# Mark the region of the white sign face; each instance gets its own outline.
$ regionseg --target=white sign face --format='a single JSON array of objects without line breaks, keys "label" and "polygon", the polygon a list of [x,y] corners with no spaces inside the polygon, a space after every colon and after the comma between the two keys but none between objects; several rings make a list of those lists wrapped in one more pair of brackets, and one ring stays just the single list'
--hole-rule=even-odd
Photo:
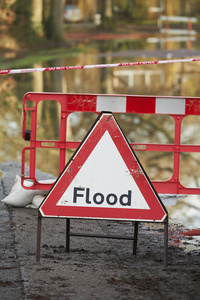
[{"label": "white sign face", "polygon": [[56,205],[61,206],[95,207],[105,207],[139,209],[149,209],[148,205],[131,174],[114,143],[108,131],[106,131],[84,164],[60,199]]},{"label": "white sign face", "polygon": [[39,209],[42,216],[55,217],[77,218],[110,219],[152,221],[162,221],[166,218],[167,213],[157,194],[130,145],[123,134],[112,113],[101,113],[95,123],[70,160],[42,203]]}]

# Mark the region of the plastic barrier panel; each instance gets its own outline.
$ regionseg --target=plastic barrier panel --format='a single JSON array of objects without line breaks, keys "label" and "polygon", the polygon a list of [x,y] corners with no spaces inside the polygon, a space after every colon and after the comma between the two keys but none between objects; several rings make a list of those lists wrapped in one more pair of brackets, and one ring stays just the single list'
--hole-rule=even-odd
[{"label": "plastic barrier panel", "polygon": [[[92,112],[98,114],[102,111],[107,111],[115,113],[132,114],[143,115],[147,114],[156,115],[168,115],[172,117],[174,121],[174,139],[173,143],[131,143],[133,150],[150,152],[154,151],[173,154],[173,169],[171,178],[168,180],[162,180],[152,181],[155,188],[158,193],[178,194],[200,194],[200,188],[196,187],[186,187],[181,184],[180,179],[180,155],[184,153],[200,153],[200,145],[195,145],[181,144],[181,125],[184,118],[190,115],[200,115],[200,98],[178,97],[149,96],[123,95],[106,95],[84,94],[39,93],[28,93],[24,96],[23,103],[23,138],[29,141],[30,145],[22,150],[22,185],[25,187],[23,183],[27,179],[32,181],[32,186],[28,189],[42,189],[49,190],[53,184],[45,184],[37,181],[36,176],[36,153],[38,149],[56,149],[59,153],[58,169],[60,175],[66,164],[66,149],[76,149],[80,143],[79,141],[68,141],[66,138],[68,130],[67,121],[70,114],[74,112]],[[38,119],[38,107],[42,101],[51,101],[56,102],[59,106],[59,132],[57,138],[52,140],[46,139],[39,139],[37,135],[38,127],[37,121]],[[28,157],[29,170],[29,174],[25,176],[25,171],[26,157]],[[48,134],[48,128],[45,133]],[[28,118],[31,121],[28,123]]]}]

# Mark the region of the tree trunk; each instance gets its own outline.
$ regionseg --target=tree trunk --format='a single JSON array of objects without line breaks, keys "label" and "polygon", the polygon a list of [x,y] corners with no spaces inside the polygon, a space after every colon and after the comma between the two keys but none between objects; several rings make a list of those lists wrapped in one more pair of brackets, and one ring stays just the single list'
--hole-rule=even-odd
[{"label": "tree trunk", "polygon": [[13,36],[18,40],[23,43],[32,43],[36,37],[36,35],[35,31],[33,27],[32,16],[32,0],[28,1],[27,2],[25,6],[23,1],[17,0],[13,3],[13,4],[12,8],[15,14],[15,19],[13,23],[12,32]]},{"label": "tree trunk", "polygon": [[114,28],[114,24],[115,26],[114,22],[113,11],[113,0],[103,0],[103,9],[102,22],[102,26],[104,30],[113,30]]},{"label": "tree trunk", "polygon": [[170,0],[165,0],[165,14],[168,16],[173,16],[173,2]]},{"label": "tree trunk", "polygon": [[62,41],[63,39],[63,9],[64,1],[62,0],[43,0],[43,20],[45,36],[50,40],[58,41]]},{"label": "tree trunk", "polygon": [[42,34],[42,14],[43,10],[42,1],[40,0],[32,0],[32,18],[33,26],[37,34],[40,35]]}]

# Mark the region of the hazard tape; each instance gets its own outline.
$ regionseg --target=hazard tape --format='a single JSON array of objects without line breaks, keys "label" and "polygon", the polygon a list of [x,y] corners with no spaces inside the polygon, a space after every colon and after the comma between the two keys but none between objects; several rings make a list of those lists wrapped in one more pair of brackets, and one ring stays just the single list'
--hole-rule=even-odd
[{"label": "hazard tape", "polygon": [[162,64],[176,63],[187,62],[195,62],[200,61],[200,58],[189,58],[185,59],[181,59],[167,60],[154,61],[134,62],[123,63],[105,64],[92,65],[76,66],[66,66],[56,67],[38,68],[18,69],[4,70],[0,70],[0,75],[26,73],[40,72],[51,71],[71,70],[82,69],[89,69],[102,68],[121,67],[134,66],[143,65]]}]

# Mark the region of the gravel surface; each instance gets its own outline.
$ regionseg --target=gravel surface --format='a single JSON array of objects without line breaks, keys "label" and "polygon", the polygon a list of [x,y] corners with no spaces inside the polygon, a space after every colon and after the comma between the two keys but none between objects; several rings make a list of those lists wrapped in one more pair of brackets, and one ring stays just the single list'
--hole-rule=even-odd
[{"label": "gravel surface", "polygon": [[[132,256],[132,241],[124,240],[103,239],[76,237],[71,237],[70,253],[66,253],[65,246],[66,220],[62,219],[42,218],[41,261],[36,263],[37,209],[8,207],[1,202],[0,207],[0,231],[1,235],[0,254],[0,299],[74,299],[92,300],[121,299],[150,300],[169,299],[184,300],[199,299],[200,289],[200,271],[199,267],[200,259],[200,241],[194,238],[185,237],[180,233],[186,229],[180,225],[170,223],[169,230],[168,267],[164,267],[163,259],[164,253],[163,225],[139,224],[139,235],[137,255]],[[132,222],[96,220],[78,220],[72,219],[71,224],[73,232],[84,232],[126,235],[133,234],[134,228]],[[0,185],[0,199],[4,198],[9,192],[14,182],[16,174],[20,175],[20,163],[5,163],[0,165],[1,180]],[[38,171],[38,179],[47,179],[52,177],[48,174],[44,174]]]}]

